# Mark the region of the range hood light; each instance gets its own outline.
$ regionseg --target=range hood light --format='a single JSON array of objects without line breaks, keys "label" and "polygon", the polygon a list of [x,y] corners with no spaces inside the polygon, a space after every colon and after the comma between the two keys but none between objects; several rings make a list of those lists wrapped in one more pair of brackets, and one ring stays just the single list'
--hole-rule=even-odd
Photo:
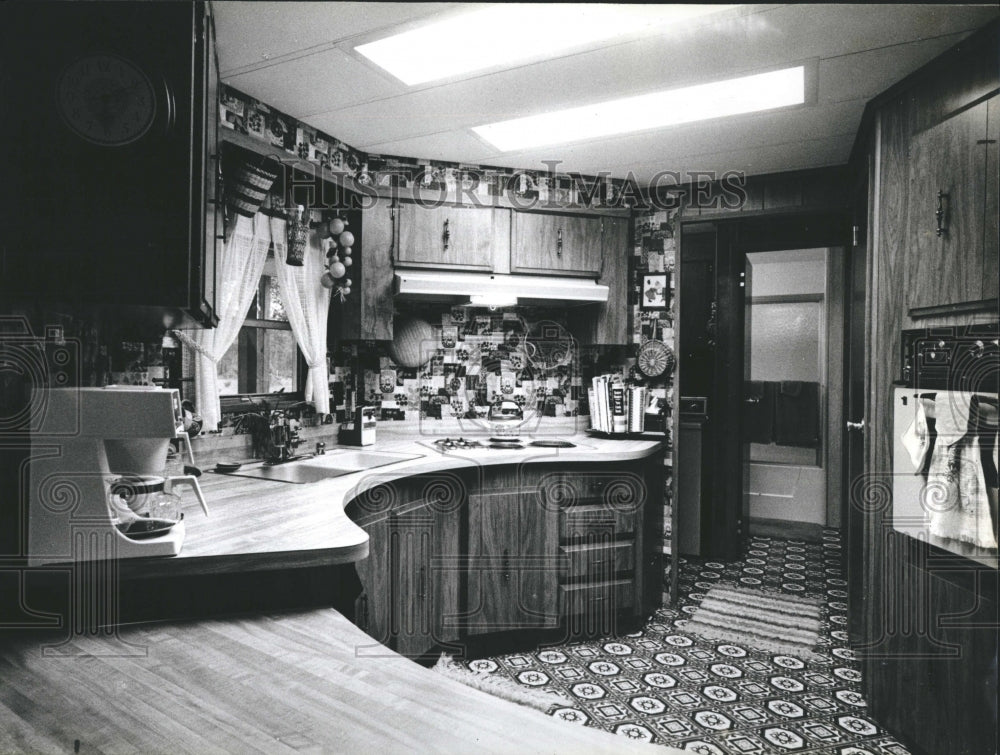
[{"label": "range hood light", "polygon": [[447,300],[457,304],[467,302],[473,306],[489,306],[496,307],[560,302],[580,304],[608,302],[609,287],[587,278],[572,277],[412,270],[408,271],[399,270],[395,273],[394,294],[405,299],[426,299]]},{"label": "range hood light", "polygon": [[474,306],[484,306],[492,308],[517,305],[518,301],[517,296],[512,294],[498,293],[483,294],[471,295],[469,298],[469,303]]}]

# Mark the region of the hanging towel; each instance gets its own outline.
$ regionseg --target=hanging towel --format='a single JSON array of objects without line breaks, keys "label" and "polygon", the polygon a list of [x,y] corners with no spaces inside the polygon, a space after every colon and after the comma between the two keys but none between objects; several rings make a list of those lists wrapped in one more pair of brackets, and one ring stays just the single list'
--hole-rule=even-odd
[{"label": "hanging towel", "polygon": [[774,402],[775,406],[773,432],[775,442],[780,445],[807,447],[817,447],[819,440],[819,386],[817,382],[794,381],[783,381],[777,387]]},{"label": "hanging towel", "polygon": [[967,392],[939,393],[934,412],[938,436],[932,452],[927,482],[921,496],[921,502],[930,517],[930,534],[971,544],[981,548],[997,549],[997,540],[988,486],[985,477],[983,451],[980,441],[979,412],[973,412],[974,397]]},{"label": "hanging towel", "polygon": [[914,474],[926,476],[931,451],[936,434],[933,419],[933,399],[919,398],[915,402],[915,413],[914,420],[901,437],[902,444],[907,451],[914,469]]},{"label": "hanging towel", "polygon": [[746,383],[744,394],[748,401],[744,404],[743,423],[743,436],[746,441],[757,443],[770,444],[773,440],[774,407],[775,383],[760,381],[750,381]]}]

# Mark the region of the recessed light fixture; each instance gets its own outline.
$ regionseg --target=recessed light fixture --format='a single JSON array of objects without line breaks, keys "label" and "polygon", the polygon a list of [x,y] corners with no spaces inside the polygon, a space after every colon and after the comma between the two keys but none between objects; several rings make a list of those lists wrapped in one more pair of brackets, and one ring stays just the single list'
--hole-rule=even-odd
[{"label": "recessed light fixture", "polygon": [[505,152],[554,144],[571,142],[801,104],[805,101],[805,72],[804,65],[785,69],[693,86],[619,99],[475,127],[474,131],[498,149]]},{"label": "recessed light fixture", "polygon": [[551,57],[563,51],[624,36],[657,30],[665,26],[735,7],[730,5],[580,4],[502,4],[462,14],[359,46],[355,50],[410,86],[544,57]]}]

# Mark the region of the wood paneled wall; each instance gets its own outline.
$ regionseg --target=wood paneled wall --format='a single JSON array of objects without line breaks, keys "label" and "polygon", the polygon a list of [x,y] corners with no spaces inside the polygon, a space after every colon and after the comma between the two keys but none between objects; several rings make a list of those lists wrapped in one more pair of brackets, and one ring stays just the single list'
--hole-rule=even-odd
[{"label": "wood paneled wall", "polygon": [[[929,269],[912,240],[909,201],[914,191],[911,147],[917,134],[986,99],[1000,87],[997,52],[1000,47],[1000,26],[995,22],[870,104],[855,153],[854,165],[860,173],[871,167],[869,237],[871,314],[868,341],[870,390],[867,408],[867,500],[850,502],[863,512],[861,595],[856,599],[865,611],[860,623],[867,695],[874,719],[921,752],[976,755],[997,752],[996,696],[997,606],[983,595],[996,595],[996,571],[973,567],[948,574],[936,568],[926,546],[892,531],[892,382],[899,377],[900,330],[997,320],[997,312],[913,320],[908,314],[927,282],[912,274],[913,269]],[[970,253],[952,258],[947,274],[980,277],[983,256]],[[996,235],[997,217],[986,213],[986,232]],[[982,174],[996,191],[997,173],[987,174],[985,151]]]}]

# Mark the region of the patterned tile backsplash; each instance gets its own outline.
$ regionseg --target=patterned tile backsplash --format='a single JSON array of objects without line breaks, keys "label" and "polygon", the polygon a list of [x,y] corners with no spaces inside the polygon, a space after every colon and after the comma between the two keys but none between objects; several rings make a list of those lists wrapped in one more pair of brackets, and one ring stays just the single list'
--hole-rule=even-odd
[{"label": "patterned tile backsplash", "polygon": [[490,405],[500,398],[511,399],[539,417],[568,418],[589,415],[586,386],[594,374],[619,373],[627,380],[634,380],[634,356],[631,348],[580,346],[567,330],[566,311],[542,311],[524,307],[497,309],[440,306],[415,307],[400,313],[399,318],[417,318],[429,324],[429,337],[419,345],[426,362],[416,369],[395,363],[388,344],[365,342],[345,345],[331,355],[331,385],[338,422],[349,416],[353,406],[363,403],[378,407],[381,421],[485,417]]}]

